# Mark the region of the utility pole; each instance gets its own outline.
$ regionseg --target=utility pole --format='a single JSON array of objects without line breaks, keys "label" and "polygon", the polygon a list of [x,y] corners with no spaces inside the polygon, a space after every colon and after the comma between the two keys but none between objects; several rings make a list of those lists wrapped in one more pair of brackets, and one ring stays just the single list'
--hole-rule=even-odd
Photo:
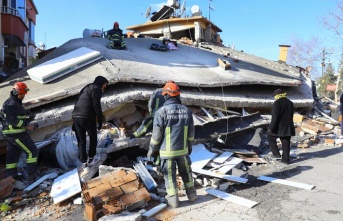
[{"label": "utility pole", "polygon": [[209,7],[208,5],[209,11],[209,22],[211,20],[210,17],[211,10],[213,10],[215,9],[211,7],[210,2],[214,0],[209,0]]},{"label": "utility pole", "polygon": [[321,64],[322,68],[322,77],[323,77],[325,69],[326,63],[326,55],[328,54],[332,54],[332,52],[327,52],[327,49],[323,49],[322,52],[322,60]]}]

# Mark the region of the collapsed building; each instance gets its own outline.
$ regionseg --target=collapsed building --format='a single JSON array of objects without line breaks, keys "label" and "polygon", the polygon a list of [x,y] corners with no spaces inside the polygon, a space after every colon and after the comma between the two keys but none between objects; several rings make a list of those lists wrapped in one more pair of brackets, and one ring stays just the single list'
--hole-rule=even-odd
[{"label": "collapsed building", "polygon": [[[34,141],[44,140],[50,135],[67,126],[71,126],[72,122],[71,114],[76,96],[82,87],[92,82],[96,76],[101,75],[109,79],[109,84],[102,98],[102,107],[106,120],[114,123],[117,127],[124,128],[126,132],[135,130],[148,113],[147,104],[150,96],[155,89],[162,86],[166,80],[173,80],[180,86],[182,103],[191,108],[195,107],[195,123],[201,127],[207,122],[219,121],[214,116],[227,119],[236,118],[242,120],[247,117],[245,113],[253,113],[268,114],[274,101],[272,93],[276,88],[282,88],[293,102],[296,109],[309,111],[313,105],[313,99],[310,79],[297,68],[282,62],[272,61],[224,47],[215,46],[197,47],[179,44],[178,50],[165,52],[149,50],[150,45],[154,43],[160,44],[160,39],[136,38],[126,38],[128,50],[110,50],[105,47],[108,40],[103,38],[81,38],[71,40],[54,50],[34,64],[24,69],[0,84],[1,96],[0,100],[1,104],[6,100],[15,82],[22,81],[26,83],[30,89],[24,101],[24,106],[36,114],[36,121],[40,127],[32,135]],[[81,61],[65,66],[61,65],[73,59],[67,56],[65,61],[60,58],[81,49],[88,51],[96,52],[96,59],[80,67]],[[40,82],[36,79],[32,80],[27,73],[34,69],[39,77],[50,74],[58,76],[48,82]],[[206,131],[199,139],[207,139]],[[2,137],[0,146],[6,146]],[[236,125],[233,129],[229,133],[236,130],[240,125]],[[248,125],[252,124],[257,118],[249,121]],[[225,134],[225,129],[219,133]],[[219,131],[209,131],[213,134]],[[64,68],[53,69],[59,66]],[[210,128],[219,128],[214,126]]]}]

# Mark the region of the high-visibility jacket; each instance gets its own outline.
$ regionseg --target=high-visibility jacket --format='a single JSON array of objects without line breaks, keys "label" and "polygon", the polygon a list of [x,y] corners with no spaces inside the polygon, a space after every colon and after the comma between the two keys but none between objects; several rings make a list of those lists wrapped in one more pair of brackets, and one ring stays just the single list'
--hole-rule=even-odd
[{"label": "high-visibility jacket", "polygon": [[194,140],[194,125],[192,113],[186,106],[182,105],[180,99],[175,97],[167,99],[162,107],[157,110],[154,117],[153,130],[151,139],[150,144],[150,148],[155,152],[159,150],[159,154],[162,159],[168,159],[188,155],[188,149],[190,142]]},{"label": "high-visibility jacket", "polygon": [[29,118],[30,116],[23,106],[22,104],[22,100],[19,99],[11,93],[11,96],[4,102],[3,106],[3,110],[4,119],[6,120],[2,120],[3,128],[2,132],[4,136],[9,135],[14,135],[22,133],[27,133],[26,127],[30,122]]},{"label": "high-visibility jacket", "polygon": [[164,104],[165,100],[164,96],[162,94],[162,88],[158,88],[160,89],[156,89],[150,97],[148,105],[150,115],[153,116],[154,116],[154,113]]},{"label": "high-visibility jacket", "polygon": [[123,41],[124,39],[123,31],[122,30],[118,28],[116,31],[116,29],[112,29],[108,31],[107,30],[106,38],[107,38],[112,41]]}]

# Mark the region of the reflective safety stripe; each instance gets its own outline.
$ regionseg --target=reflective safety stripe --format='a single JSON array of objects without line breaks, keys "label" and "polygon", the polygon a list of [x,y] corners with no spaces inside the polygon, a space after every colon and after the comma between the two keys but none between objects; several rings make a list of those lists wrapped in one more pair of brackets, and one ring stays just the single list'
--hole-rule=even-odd
[{"label": "reflective safety stripe", "polygon": [[184,139],[183,137],[184,141],[184,148],[187,147],[188,147],[187,141],[188,141],[187,139],[188,135],[188,126],[185,126],[184,129]]},{"label": "reflective safety stripe", "polygon": [[8,130],[3,130],[2,133],[6,135],[7,134],[14,134],[19,133],[26,132],[26,129],[10,129]]},{"label": "reflective safety stripe", "polygon": [[184,156],[184,162],[186,162],[188,163],[185,163],[186,171],[188,171],[188,178],[189,182],[184,183],[185,188],[189,188],[194,186],[192,174],[191,169],[189,165],[189,163],[186,156]]},{"label": "reflective safety stripe", "polygon": [[14,163],[10,164],[6,164],[6,169],[12,169],[17,168],[18,163]]},{"label": "reflective safety stripe", "polygon": [[168,185],[166,186],[168,186],[166,190],[168,195],[172,196],[177,194],[176,184],[174,184],[173,179],[172,162],[171,160],[167,160],[167,181]]},{"label": "reflective safety stripe", "polygon": [[140,133],[136,132],[135,131],[134,136],[137,137],[141,136],[142,134],[146,132],[148,128],[152,123],[154,121],[150,120],[143,128],[143,129],[138,132]]},{"label": "reflective safety stripe", "polygon": [[188,141],[193,141],[194,139],[194,137],[190,137],[192,138],[188,138]]},{"label": "reflective safety stripe", "polygon": [[154,145],[158,145],[159,143],[160,142],[156,141],[155,140],[151,138],[150,143]]},{"label": "reflective safety stripe", "polygon": [[156,101],[154,112],[155,111],[159,108],[159,98],[157,98]]},{"label": "reflective safety stripe", "polygon": [[29,163],[36,163],[38,159],[37,157],[33,158],[30,158],[26,159],[26,162]]},{"label": "reflective safety stripe", "polygon": [[161,157],[165,157],[169,158],[170,157],[174,157],[186,155],[188,154],[188,150],[186,149],[181,149],[183,150],[169,151],[160,150],[160,155]]},{"label": "reflective safety stripe", "polygon": [[17,127],[22,127],[22,126],[24,123],[23,119],[22,121],[21,119],[16,126]]},{"label": "reflective safety stripe", "polygon": [[166,143],[166,147],[165,151],[168,152],[172,151],[171,150],[171,140],[170,127],[166,127],[165,136]]},{"label": "reflective safety stripe", "polygon": [[27,153],[28,157],[27,156],[27,161],[33,159],[32,156],[32,152],[18,139],[16,139],[15,142]]}]

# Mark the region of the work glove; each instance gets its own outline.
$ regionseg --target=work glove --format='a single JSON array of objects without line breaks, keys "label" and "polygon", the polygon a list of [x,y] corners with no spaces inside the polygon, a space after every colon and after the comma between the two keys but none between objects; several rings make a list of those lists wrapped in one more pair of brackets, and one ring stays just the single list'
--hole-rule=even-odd
[{"label": "work glove", "polygon": [[100,131],[102,128],[102,121],[98,121],[98,128],[96,128]]},{"label": "work glove", "polygon": [[29,111],[27,114],[28,114],[28,120],[29,122],[33,121],[36,115],[36,114],[33,113]]},{"label": "work glove", "polygon": [[154,151],[153,148],[149,147],[149,150],[147,154],[147,157],[149,161],[154,162],[154,161],[157,157],[158,155],[158,151]]}]

